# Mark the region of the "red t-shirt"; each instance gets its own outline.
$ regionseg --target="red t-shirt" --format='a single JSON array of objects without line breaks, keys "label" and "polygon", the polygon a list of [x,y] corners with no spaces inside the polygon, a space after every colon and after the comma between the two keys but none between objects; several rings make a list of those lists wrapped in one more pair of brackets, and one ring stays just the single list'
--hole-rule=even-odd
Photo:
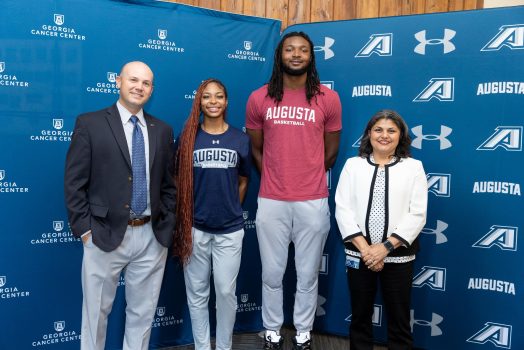
[{"label": "red t-shirt", "polygon": [[291,90],[285,89],[282,101],[277,105],[275,101],[267,95],[267,84],[251,93],[246,108],[246,128],[250,129],[263,130],[264,143],[263,148],[261,182],[259,196],[265,198],[289,201],[301,201],[318,199],[328,197],[328,192],[324,164],[324,133],[341,130],[342,126],[341,117],[341,103],[337,93],[321,84],[321,94],[312,98],[311,105],[306,101],[305,88],[297,90]]}]

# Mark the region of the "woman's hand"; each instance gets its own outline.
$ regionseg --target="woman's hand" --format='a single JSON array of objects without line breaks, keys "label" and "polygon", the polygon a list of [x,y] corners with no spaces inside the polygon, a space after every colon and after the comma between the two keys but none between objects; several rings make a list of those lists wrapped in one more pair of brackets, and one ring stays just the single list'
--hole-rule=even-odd
[{"label": "woman's hand", "polygon": [[384,263],[384,259],[389,253],[386,247],[381,243],[378,243],[370,245],[366,252],[366,256],[363,255],[363,259],[366,265],[370,269],[372,269],[380,267],[378,271],[382,270]]}]

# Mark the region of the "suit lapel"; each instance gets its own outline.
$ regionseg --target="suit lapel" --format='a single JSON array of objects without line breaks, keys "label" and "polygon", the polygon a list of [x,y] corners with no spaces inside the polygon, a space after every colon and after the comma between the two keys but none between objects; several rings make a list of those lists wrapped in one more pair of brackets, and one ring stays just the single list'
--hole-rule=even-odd
[{"label": "suit lapel", "polygon": [[106,117],[119,147],[130,169],[131,169],[131,165],[130,152],[128,148],[127,142],[121,118],[118,111],[118,110],[115,104],[107,109],[108,113]]},{"label": "suit lapel", "polygon": [[156,152],[156,145],[158,137],[157,133],[158,129],[154,122],[154,121],[150,115],[144,112],[144,117],[146,121],[147,125],[148,138],[149,142],[149,167],[150,171],[151,171],[154,160],[154,159]]}]

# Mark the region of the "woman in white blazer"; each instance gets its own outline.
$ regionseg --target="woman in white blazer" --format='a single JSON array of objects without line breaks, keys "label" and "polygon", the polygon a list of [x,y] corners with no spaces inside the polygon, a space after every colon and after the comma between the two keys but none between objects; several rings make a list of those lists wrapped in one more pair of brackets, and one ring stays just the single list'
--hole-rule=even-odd
[{"label": "woman in white blazer", "polygon": [[335,198],[336,204],[336,218],[346,249],[346,262],[351,299],[352,315],[350,327],[350,350],[373,349],[372,318],[375,296],[379,279],[386,311],[388,328],[388,350],[412,349],[412,338],[410,326],[410,298],[413,273],[413,264],[418,247],[417,237],[423,228],[426,220],[427,200],[427,185],[426,176],[421,162],[410,157],[410,146],[411,142],[407,125],[399,114],[391,110],[382,110],[375,114],[367,124],[362,137],[358,156],[347,160],[340,176]]}]

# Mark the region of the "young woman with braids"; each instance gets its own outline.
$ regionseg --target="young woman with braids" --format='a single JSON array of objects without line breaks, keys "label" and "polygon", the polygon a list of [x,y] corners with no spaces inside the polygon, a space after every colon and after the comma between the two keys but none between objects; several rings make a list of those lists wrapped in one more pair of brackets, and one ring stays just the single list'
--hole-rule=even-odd
[{"label": "young woman with braids", "polygon": [[246,134],[226,123],[225,117],[228,100],[226,88],[218,79],[208,79],[201,84],[196,93],[191,112],[176,145],[176,170],[175,179],[177,190],[177,198],[176,209],[177,221],[175,233],[174,252],[183,262],[187,298],[196,350],[211,350],[208,304],[210,289],[210,276],[213,271],[217,310],[216,349],[222,350],[231,349],[233,328],[235,321],[237,303],[236,292],[236,281],[240,265],[244,222],[241,204],[246,193],[251,164],[251,155],[249,138]]}]

